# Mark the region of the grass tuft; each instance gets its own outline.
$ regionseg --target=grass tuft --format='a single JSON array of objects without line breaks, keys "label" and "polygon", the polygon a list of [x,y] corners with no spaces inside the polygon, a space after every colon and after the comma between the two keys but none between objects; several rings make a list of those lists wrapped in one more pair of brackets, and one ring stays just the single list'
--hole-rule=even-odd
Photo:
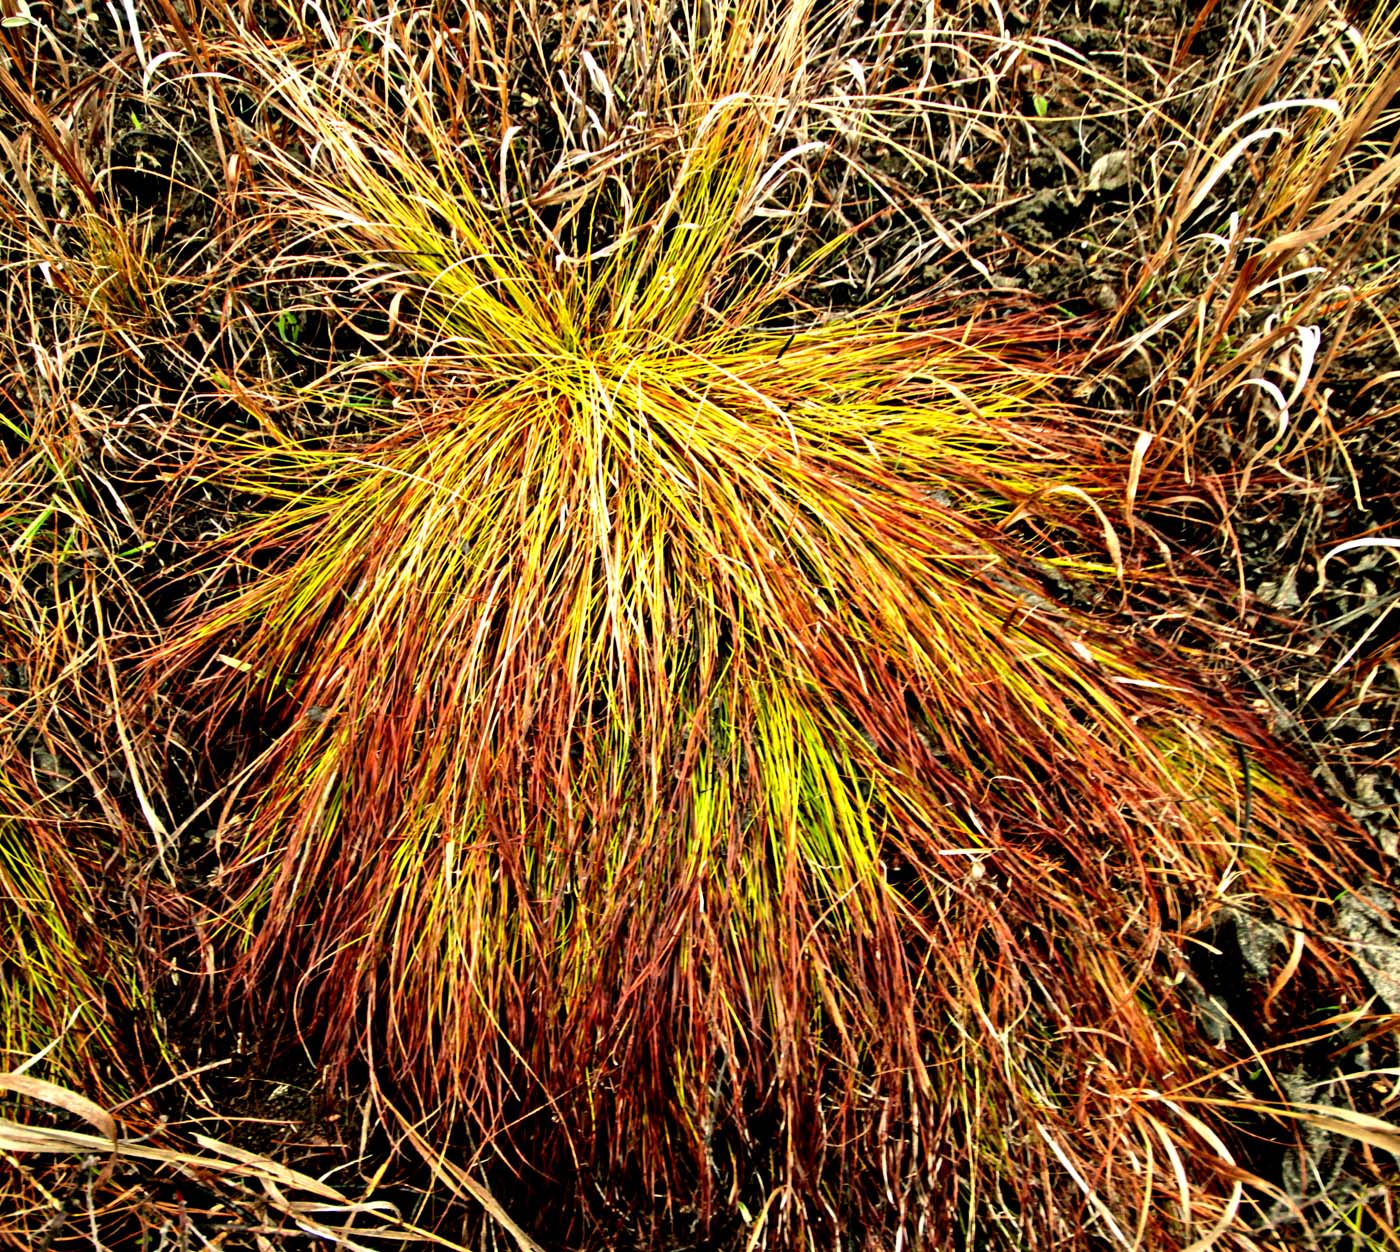
[{"label": "grass tuft", "polygon": [[[477,14],[468,30],[426,16],[353,24],[323,52],[241,36],[207,52],[257,102],[232,283],[241,295],[222,332],[264,369],[210,374],[240,418],[178,425],[185,501],[207,491],[245,506],[205,548],[202,588],[149,659],[150,691],[175,690],[212,750],[242,734],[208,898],[228,997],[280,1008],[342,1086],[364,1065],[385,1096],[515,1177],[522,1205],[567,1187],[574,1213],[644,1238],[693,1228],[783,1246],[895,1236],[1016,1246],[1159,1246],[1219,1236],[1235,1218],[1242,1190],[1227,1123],[1168,1097],[1220,1079],[1215,1047],[1255,1027],[1222,1019],[1189,954],[1226,909],[1301,941],[1259,1010],[1271,1020],[1301,986],[1355,1004],[1355,980],[1328,951],[1319,918],[1364,867],[1249,714],[1167,646],[1083,606],[1096,593],[1132,605],[1140,581],[1110,516],[1129,475],[1104,454],[1104,432],[1061,399],[1082,358],[1072,330],[1007,306],[825,305],[822,276],[846,238],[813,239],[806,223],[824,144],[793,142],[805,104],[828,90],[833,30],[812,4],[739,0],[723,22],[641,20],[612,65],[582,63],[589,93],[548,102],[571,147],[545,176],[507,121],[489,134],[491,56],[528,28]],[[655,73],[645,108],[628,113],[625,71],[646,47]]]},{"label": "grass tuft", "polygon": [[[1347,460],[1386,409],[1363,348],[1394,343],[1395,9],[1355,25],[1335,0],[1206,2],[1184,32],[1156,0],[1122,4],[1124,32],[1044,7],[770,0],[381,6],[121,3],[111,25],[34,2],[0,25],[0,267],[12,296],[0,315],[0,1036],[0,1245],[30,1247],[322,1242],[582,1248],[1240,1248],[1382,1240],[1394,1227],[1391,1019],[1382,854],[1324,803],[1221,673],[1242,668],[1271,707],[1383,697],[1390,552],[1379,513],[1328,540],[1314,582],[1345,610],[1313,641],[1313,671],[1252,630],[1244,544],[1274,546],[1272,603],[1297,604],[1300,555],[1344,488],[1388,508],[1382,478]],[[1242,536],[1236,599],[1208,572],[1203,506],[1227,534],[1278,498],[1291,512]],[[1101,314],[1071,321],[1024,286]]]}]

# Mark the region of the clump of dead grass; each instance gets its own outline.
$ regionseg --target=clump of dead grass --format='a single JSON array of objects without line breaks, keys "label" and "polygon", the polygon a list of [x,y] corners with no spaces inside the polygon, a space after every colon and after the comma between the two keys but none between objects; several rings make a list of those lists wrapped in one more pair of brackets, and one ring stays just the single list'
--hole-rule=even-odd
[{"label": "clump of dead grass", "polygon": [[1400,155],[1394,146],[1400,71],[1394,8],[1382,5],[1354,21],[1345,6],[1321,0],[1279,6],[1247,3],[1218,35],[1225,44],[1203,69],[1181,49],[1174,86],[1189,109],[1176,138],[1158,146],[1142,179],[1158,198],[1144,204],[1146,229],[1156,237],[1102,343],[1117,367],[1132,353],[1146,356],[1151,374],[1142,403],[1147,432],[1166,443],[1158,452],[1183,464],[1190,480],[1203,431],[1207,473],[1216,467],[1222,430],[1230,433],[1241,498],[1255,472],[1280,468],[1300,484],[1348,472],[1343,415],[1364,412],[1363,396],[1384,380],[1349,381],[1343,401],[1326,385],[1332,363],[1395,346],[1387,299],[1397,284],[1394,226]]}]

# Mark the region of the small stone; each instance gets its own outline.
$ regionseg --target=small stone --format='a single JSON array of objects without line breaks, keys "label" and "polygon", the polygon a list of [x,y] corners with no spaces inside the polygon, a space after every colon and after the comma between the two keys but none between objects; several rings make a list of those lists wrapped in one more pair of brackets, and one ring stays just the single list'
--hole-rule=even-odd
[{"label": "small stone", "polygon": [[1265,581],[1258,586],[1255,593],[1258,599],[1274,608],[1284,610],[1296,608],[1301,605],[1301,599],[1298,593],[1296,570],[1289,570],[1280,581]]},{"label": "small stone", "polygon": [[1379,998],[1391,1012],[1400,1012],[1400,911],[1394,898],[1378,887],[1372,887],[1361,895],[1348,896],[1343,902],[1339,914],[1340,927],[1352,944],[1357,964]]},{"label": "small stone", "polygon": [[1100,157],[1091,165],[1085,189],[1090,192],[1118,190],[1128,184],[1130,177],[1128,154],[1123,150],[1115,150]]},{"label": "small stone", "polygon": [[1121,302],[1119,294],[1115,286],[1106,282],[1101,282],[1091,291],[1091,298],[1096,306],[1103,312],[1114,312],[1120,307]]}]

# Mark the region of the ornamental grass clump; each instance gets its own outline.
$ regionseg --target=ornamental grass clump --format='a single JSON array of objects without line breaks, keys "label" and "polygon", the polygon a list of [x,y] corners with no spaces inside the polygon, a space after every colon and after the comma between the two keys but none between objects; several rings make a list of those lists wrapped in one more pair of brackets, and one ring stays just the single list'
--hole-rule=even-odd
[{"label": "ornamental grass clump", "polygon": [[[151,688],[178,699],[186,739],[202,732],[229,785],[212,843],[207,932],[227,999],[284,1011],[339,1088],[363,1073],[408,1119],[511,1179],[506,1208],[528,1213],[549,1196],[555,1238],[746,1237],[778,1247],[911,1240],[922,1246],[1168,1246],[1226,1230],[1244,1194],[1228,1126],[1197,1100],[1234,1069],[1217,1045],[1279,1020],[1303,986],[1354,1007],[1352,980],[1314,939],[1318,907],[1357,866],[1254,721],[1151,635],[1080,607],[1093,589],[1130,606],[1137,580],[1110,516],[1127,490],[1093,423],[1057,398],[1078,357],[1072,339],[1042,316],[997,307],[825,306],[822,267],[851,238],[812,236],[812,168],[834,150],[801,130],[839,60],[838,28],[808,5],[738,0],[723,21],[641,19],[610,65],[591,60],[592,96],[554,117],[591,119],[542,184],[491,83],[495,53],[526,30],[477,15],[461,30],[425,13],[353,28],[328,52],[233,38],[203,48],[211,66],[257,101],[243,129],[227,337],[247,351],[210,377],[243,416],[171,428],[183,447],[178,499],[222,497],[235,512],[206,539],[203,583],[150,659]],[[1228,908],[1280,944],[1249,1023],[1225,1020],[1189,963],[1192,936]]]}]

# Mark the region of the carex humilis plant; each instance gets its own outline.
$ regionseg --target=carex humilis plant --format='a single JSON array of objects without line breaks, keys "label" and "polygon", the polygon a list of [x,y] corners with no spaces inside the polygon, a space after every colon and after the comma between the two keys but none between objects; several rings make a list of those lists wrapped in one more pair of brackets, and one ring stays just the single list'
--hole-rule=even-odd
[{"label": "carex humilis plant", "polygon": [[509,124],[508,47],[531,45],[530,8],[454,24],[435,10],[347,26],[333,47],[229,33],[202,44],[208,66],[256,101],[245,125],[229,236],[232,364],[208,375],[242,416],[172,429],[184,450],[172,509],[201,489],[227,499],[233,520],[202,544],[203,581],[148,662],[149,693],[171,692],[227,780],[205,898],[225,999],[283,1012],[339,1089],[362,1075],[422,1133],[511,1177],[519,1212],[552,1199],[552,1236],[569,1243],[736,1238],[769,1245],[1171,1246],[1228,1230],[1243,1190],[1225,1119],[1190,1102],[1234,1072],[1220,1039],[1241,1034],[1198,987],[1187,949],[1222,909],[1250,916],[1284,944],[1259,1017],[1273,1021],[1305,981],[1340,1004],[1357,990],[1316,933],[1319,911],[1357,863],[1255,720],[1164,641],[1084,606],[1086,587],[1131,606],[1138,578],[1109,515],[1127,488],[1095,422],[1060,398],[1079,358],[1073,334],[1042,313],[952,302],[831,306],[823,266],[860,232],[816,233],[809,170],[836,147],[804,129],[849,36],[845,7],[739,0],[647,17],[619,4],[613,63],[588,62],[595,103],[559,94],[548,135]]}]

